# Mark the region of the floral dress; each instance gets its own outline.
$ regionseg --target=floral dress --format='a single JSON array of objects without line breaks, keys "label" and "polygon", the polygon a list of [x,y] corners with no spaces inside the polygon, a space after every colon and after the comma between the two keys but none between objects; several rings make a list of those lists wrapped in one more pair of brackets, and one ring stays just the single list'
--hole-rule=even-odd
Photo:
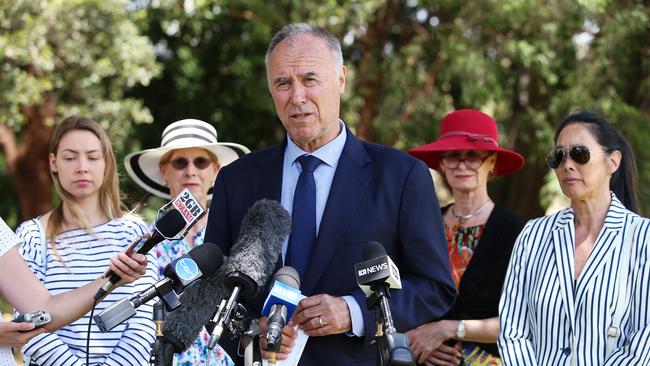
[{"label": "floral dress", "polygon": [[[480,225],[468,227],[461,227],[459,221],[453,228],[445,227],[452,278],[458,291],[461,279],[477,247],[485,229],[485,225]],[[497,357],[491,355],[480,348],[471,342],[458,342],[463,358],[462,365],[483,366],[498,366],[502,365],[501,360]]]},{"label": "floral dress", "polygon": [[[173,365],[180,366],[193,366],[198,365],[215,366],[230,366],[234,364],[228,354],[218,345],[212,350],[209,356],[209,365],[208,364],[208,346],[210,335],[204,328],[199,335],[193,344],[183,353],[174,355]],[[184,240],[165,240],[157,245],[155,248],[159,264],[159,272],[162,277],[164,268],[175,259],[187,254],[191,249],[189,243]],[[195,233],[193,239],[196,246],[203,244],[204,240],[205,228]]]}]

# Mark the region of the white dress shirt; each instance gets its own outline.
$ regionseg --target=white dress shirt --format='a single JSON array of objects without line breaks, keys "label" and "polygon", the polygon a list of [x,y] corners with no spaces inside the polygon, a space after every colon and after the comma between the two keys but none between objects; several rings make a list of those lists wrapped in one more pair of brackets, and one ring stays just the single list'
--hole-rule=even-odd
[{"label": "white dress shirt", "polygon": [[[301,166],[297,158],[306,154],[315,156],[323,161],[313,172],[316,188],[316,229],[317,235],[336,169],[345,144],[347,135],[344,123],[339,121],[341,131],[335,139],[311,153],[304,151],[293,142],[290,137],[287,137],[287,146],[284,154],[281,204],[291,215],[294,195],[298,179],[301,172]],[[352,324],[352,331],[350,335],[363,336],[365,332],[362,311],[354,296],[342,296],[349,307]],[[288,237],[283,244],[282,253],[284,260],[288,247]]]}]

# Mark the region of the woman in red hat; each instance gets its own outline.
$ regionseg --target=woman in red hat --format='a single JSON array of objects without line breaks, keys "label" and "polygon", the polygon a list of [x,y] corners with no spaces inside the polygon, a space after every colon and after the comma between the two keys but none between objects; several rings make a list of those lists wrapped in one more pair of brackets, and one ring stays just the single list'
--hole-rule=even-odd
[{"label": "woman in red hat", "polygon": [[493,202],[488,195],[487,184],[492,177],[514,173],[523,167],[524,159],[520,154],[499,146],[496,122],[489,116],[477,110],[457,110],[447,115],[441,122],[439,139],[432,143],[411,149],[410,154],[424,161],[430,167],[439,171],[445,178],[453,193],[454,203],[442,208],[452,276],[458,291],[456,303],[443,320],[427,323],[407,333],[411,349],[418,363],[429,365],[496,365],[501,365],[496,344],[498,333],[498,308],[499,298],[515,239],[525,224],[524,218],[508,209]]}]

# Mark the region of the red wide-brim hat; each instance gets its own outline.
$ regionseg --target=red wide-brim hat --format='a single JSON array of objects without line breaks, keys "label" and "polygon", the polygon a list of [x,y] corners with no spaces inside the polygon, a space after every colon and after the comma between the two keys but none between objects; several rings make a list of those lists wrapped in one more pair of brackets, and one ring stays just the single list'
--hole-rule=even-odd
[{"label": "red wide-brim hat", "polygon": [[514,151],[500,147],[498,143],[498,133],[496,121],[486,114],[476,110],[464,109],[448,113],[441,122],[439,138],[431,143],[410,149],[409,154],[422,160],[432,169],[439,170],[440,166],[440,152],[466,150],[488,151],[497,153],[495,172],[496,176],[508,175],[522,169],[525,161],[522,155]]}]

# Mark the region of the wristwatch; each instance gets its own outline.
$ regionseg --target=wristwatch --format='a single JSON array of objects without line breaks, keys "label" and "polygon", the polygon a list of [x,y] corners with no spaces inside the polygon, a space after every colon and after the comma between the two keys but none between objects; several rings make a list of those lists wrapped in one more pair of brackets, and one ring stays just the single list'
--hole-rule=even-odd
[{"label": "wristwatch", "polygon": [[464,320],[460,320],[458,323],[457,331],[456,332],[456,336],[458,340],[463,340],[465,336],[465,324]]}]

